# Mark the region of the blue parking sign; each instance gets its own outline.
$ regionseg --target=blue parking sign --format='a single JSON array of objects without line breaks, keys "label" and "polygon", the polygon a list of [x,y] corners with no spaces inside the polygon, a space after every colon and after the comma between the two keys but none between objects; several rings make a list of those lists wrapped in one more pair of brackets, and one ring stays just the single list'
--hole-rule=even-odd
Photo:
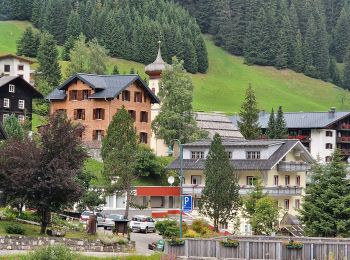
[{"label": "blue parking sign", "polygon": [[186,212],[191,212],[192,210],[192,196],[188,195],[184,196],[183,197],[183,211]]}]

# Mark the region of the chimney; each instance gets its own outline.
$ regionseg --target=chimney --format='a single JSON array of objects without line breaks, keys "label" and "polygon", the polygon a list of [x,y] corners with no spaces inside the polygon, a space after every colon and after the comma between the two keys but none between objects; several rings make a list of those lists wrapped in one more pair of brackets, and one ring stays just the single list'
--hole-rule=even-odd
[{"label": "chimney", "polygon": [[334,115],[336,111],[336,107],[331,107],[329,111],[329,115],[332,117],[334,117]]}]

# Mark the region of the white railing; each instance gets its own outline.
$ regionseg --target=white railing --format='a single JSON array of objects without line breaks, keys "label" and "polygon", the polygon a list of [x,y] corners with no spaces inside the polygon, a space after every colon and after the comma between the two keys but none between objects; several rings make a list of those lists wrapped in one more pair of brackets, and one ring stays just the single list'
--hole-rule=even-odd
[{"label": "white railing", "polygon": [[278,169],[279,171],[296,172],[306,171],[310,170],[310,165],[306,163],[302,162],[297,162],[292,161],[288,162],[280,162],[278,165]]}]

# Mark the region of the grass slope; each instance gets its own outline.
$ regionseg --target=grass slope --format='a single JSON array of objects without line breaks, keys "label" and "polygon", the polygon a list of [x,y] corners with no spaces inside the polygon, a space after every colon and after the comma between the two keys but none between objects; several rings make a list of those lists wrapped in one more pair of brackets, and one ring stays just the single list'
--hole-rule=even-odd
[{"label": "grass slope", "polygon": [[[201,74],[191,75],[195,86],[193,106],[196,111],[220,111],[230,114],[238,112],[241,103],[244,98],[244,93],[248,83],[252,84],[256,92],[259,108],[270,111],[272,107],[276,108],[281,104],[285,111],[325,111],[334,106],[339,110],[345,110],[350,109],[350,95],[345,91],[329,83],[307,77],[305,75],[288,70],[278,70],[272,67],[254,66],[249,66],[243,63],[243,58],[231,55],[222,49],[214,45],[209,36],[206,36],[206,45],[208,50],[209,60],[209,71],[205,74]],[[0,34],[8,37],[0,37],[0,53],[9,52],[14,53],[16,49],[16,41],[20,34],[26,26],[31,26],[28,22],[7,21],[5,22],[0,22]],[[118,65],[120,73],[129,73],[132,67],[138,72],[142,78],[145,78],[144,65],[139,63],[128,61],[121,59],[111,58],[108,62],[108,70],[111,74],[114,64]],[[63,76],[68,63],[61,61]],[[343,98],[346,97],[346,101],[342,102]]]}]

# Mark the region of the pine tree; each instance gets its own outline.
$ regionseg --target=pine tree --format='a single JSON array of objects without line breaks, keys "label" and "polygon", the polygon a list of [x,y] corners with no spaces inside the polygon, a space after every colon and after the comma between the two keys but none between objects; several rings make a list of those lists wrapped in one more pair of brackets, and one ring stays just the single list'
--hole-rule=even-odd
[{"label": "pine tree", "polygon": [[305,230],[308,235],[312,236],[335,237],[348,237],[350,228],[350,213],[348,209],[350,206],[350,183],[347,177],[348,172],[340,151],[336,150],[330,163],[325,165],[316,164],[311,171],[313,180],[306,189],[307,196],[304,197],[304,201],[302,209],[300,211],[300,219],[306,226]]},{"label": "pine tree", "polygon": [[119,70],[118,65],[114,65],[113,68],[112,75],[119,75],[120,74]]},{"label": "pine tree", "polygon": [[135,74],[135,69],[132,67],[130,70],[129,74]]},{"label": "pine tree", "polygon": [[58,62],[58,52],[56,46],[56,42],[51,34],[44,32],[41,36],[40,43],[38,49],[38,53],[37,57],[39,65],[38,71],[40,72],[40,77],[43,79],[53,88],[58,86],[61,78],[61,73],[60,66]]},{"label": "pine tree", "polygon": [[27,27],[20,38],[17,43],[17,55],[21,55],[29,57],[36,57],[39,43],[39,34],[34,32],[33,31],[31,27]]},{"label": "pine tree", "polygon": [[126,109],[123,106],[114,116],[108,127],[107,135],[103,140],[101,152],[102,158],[104,162],[104,168],[103,173],[107,180],[109,180],[106,190],[113,194],[116,192],[126,192],[126,207],[124,217],[126,219],[128,218],[129,208],[131,200],[131,190],[132,184],[136,177],[135,165],[136,159],[138,138],[134,126],[134,121]]},{"label": "pine tree", "polygon": [[251,85],[250,83],[248,87],[246,90],[245,99],[242,104],[240,109],[239,116],[240,118],[238,122],[238,126],[242,135],[248,140],[252,139],[256,139],[260,137],[261,136],[261,132],[258,120],[259,118],[259,111],[257,107],[257,104],[255,94]]},{"label": "pine tree", "polygon": [[[209,153],[206,159],[204,174],[206,178],[206,184],[202,192],[202,195],[199,207],[201,214],[208,216],[214,221],[214,229],[217,233],[218,231],[219,224],[224,224],[232,220],[236,217],[240,205],[239,188],[237,176],[234,172],[234,169],[231,165],[224,147],[222,143],[220,135],[215,134],[209,150]],[[219,185],[221,189],[218,189]]]},{"label": "pine tree", "polygon": [[288,131],[284,117],[283,110],[282,111],[282,106],[279,106],[275,122],[275,139],[283,139],[287,137],[288,135]]},{"label": "pine tree", "polygon": [[334,46],[335,56],[338,62],[342,62],[344,57],[346,53],[347,47],[350,46],[350,17],[349,8],[346,4],[346,6],[344,6],[341,12],[336,25],[334,35]]},{"label": "pine tree", "polygon": [[275,139],[276,135],[276,127],[275,116],[273,108],[272,108],[269,119],[268,124],[267,131],[266,129],[266,134],[269,139]]},{"label": "pine tree", "polygon": [[67,24],[66,35],[67,38],[71,37],[74,39],[78,38],[78,37],[82,31],[82,27],[80,17],[78,11],[74,10],[72,10],[69,16]]},{"label": "pine tree", "polygon": [[303,46],[301,34],[299,29],[295,38],[295,42],[293,56],[293,63],[292,68],[297,72],[303,72],[305,66],[303,54]]},{"label": "pine tree", "polygon": [[63,60],[65,61],[69,61],[70,59],[70,52],[71,50],[74,46],[74,44],[76,40],[76,38],[72,36],[70,36],[66,41],[63,47],[63,50],[61,54]]},{"label": "pine tree", "polygon": [[6,133],[7,138],[12,140],[23,141],[25,137],[25,135],[24,131],[15,114],[11,114],[10,116],[6,118],[6,119],[3,123],[3,127]]},{"label": "pine tree", "polygon": [[206,72],[208,68],[208,56],[207,52],[203,38],[199,35],[196,38],[196,53],[198,68],[198,72],[202,73],[206,73]]},{"label": "pine tree", "polygon": [[186,40],[185,45],[184,65],[184,66],[187,72],[194,73],[196,73],[198,69],[197,59],[196,55],[196,51],[192,43],[188,40]]},{"label": "pine tree", "polygon": [[343,87],[346,89],[350,90],[350,47],[348,47],[346,54],[344,58],[344,63],[343,80]]},{"label": "pine tree", "polygon": [[275,61],[275,67],[278,69],[283,69],[287,67],[288,63],[288,42],[289,42],[285,31],[284,28],[281,28],[277,36],[277,46]]},{"label": "pine tree", "polygon": [[329,71],[331,82],[336,85],[341,87],[342,86],[342,82],[339,70],[337,66],[336,60],[333,56],[330,61]]}]

